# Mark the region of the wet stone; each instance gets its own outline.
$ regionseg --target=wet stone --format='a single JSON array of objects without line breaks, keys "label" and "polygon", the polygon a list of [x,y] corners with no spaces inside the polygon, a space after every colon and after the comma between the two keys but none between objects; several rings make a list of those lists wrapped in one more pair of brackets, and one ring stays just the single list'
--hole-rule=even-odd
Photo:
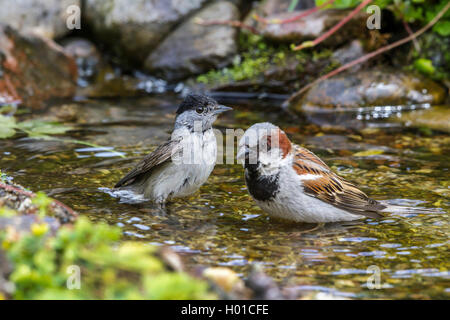
[{"label": "wet stone", "polygon": [[178,1],[176,0],[160,1],[138,0],[133,1],[123,0],[85,0],[85,7],[83,11],[85,20],[91,27],[95,36],[103,41],[119,56],[131,63],[138,64],[143,62],[151,50],[157,46],[176,24],[181,22],[186,16],[201,8],[205,0]]},{"label": "wet stone", "polygon": [[376,106],[395,106],[408,105],[439,104],[443,102],[446,96],[446,91],[437,83],[427,78],[409,73],[391,69],[378,69],[362,71],[355,74],[344,74],[333,77],[318,83],[305,93],[300,101],[291,106],[292,111],[302,112],[302,110],[327,109],[340,109],[342,110],[354,108]]},{"label": "wet stone", "polygon": [[184,78],[194,74],[199,74],[215,68],[221,68],[230,63],[233,56],[237,51],[237,32],[235,28],[228,26],[207,26],[198,24],[198,21],[219,20],[235,20],[239,18],[239,12],[235,5],[225,1],[213,3],[202,10],[180,26],[173,32],[150,54],[145,63],[145,68],[149,71],[158,75],[168,80],[175,80]]},{"label": "wet stone", "polygon": [[74,6],[80,8],[81,0],[19,0],[15,1],[5,0],[0,0],[0,19],[1,23],[19,29],[24,32],[32,32],[51,39],[62,37],[71,31],[67,27],[67,22],[70,15],[75,12],[72,10],[68,10],[70,6]]},{"label": "wet stone", "polygon": [[10,103],[14,101],[21,102],[28,107],[36,109],[42,108],[46,102],[52,98],[56,98],[71,97],[74,93],[76,88],[77,68],[74,60],[64,52],[62,48],[51,40],[32,35],[24,35],[8,26],[6,27],[0,27],[0,105],[3,102]]}]

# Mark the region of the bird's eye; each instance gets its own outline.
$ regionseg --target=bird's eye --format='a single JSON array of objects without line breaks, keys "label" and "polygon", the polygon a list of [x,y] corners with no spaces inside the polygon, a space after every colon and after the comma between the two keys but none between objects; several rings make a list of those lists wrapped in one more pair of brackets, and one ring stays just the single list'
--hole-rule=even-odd
[{"label": "bird's eye", "polygon": [[203,112],[207,109],[202,106],[196,108],[196,112],[199,114],[203,113]]}]

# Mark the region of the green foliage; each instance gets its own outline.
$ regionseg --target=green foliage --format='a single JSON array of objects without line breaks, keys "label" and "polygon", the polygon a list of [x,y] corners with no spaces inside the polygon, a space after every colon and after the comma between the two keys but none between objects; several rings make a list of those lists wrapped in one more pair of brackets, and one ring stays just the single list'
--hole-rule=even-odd
[{"label": "green foliage", "polygon": [[14,136],[17,129],[25,133],[31,137],[40,138],[47,137],[48,135],[61,134],[66,132],[72,128],[55,122],[49,122],[38,120],[32,120],[21,122],[16,122],[15,118],[11,116],[5,116],[0,114],[0,139],[8,138]]},{"label": "green foliage", "polygon": [[222,84],[231,81],[240,81],[249,79],[253,79],[263,72],[270,64],[272,51],[263,40],[262,37],[253,34],[248,36],[242,35],[241,38],[241,46],[243,53],[235,57],[231,67],[225,68],[218,71],[214,70],[210,71],[206,74],[200,75],[197,79],[198,82],[206,84],[213,83]]},{"label": "green foliage", "polygon": [[[0,230],[0,241],[2,249],[6,251],[7,256],[14,265],[14,269],[9,279],[15,284],[14,299],[208,299],[216,297],[208,291],[208,283],[193,278],[186,274],[168,271],[162,262],[155,255],[155,247],[130,241],[120,242],[122,231],[117,227],[112,227],[102,223],[92,223],[85,217],[79,217],[74,226],[63,226],[54,234],[50,234],[50,229],[44,219],[40,219],[31,226],[31,232],[20,234],[12,229]],[[67,289],[67,283],[70,275],[71,265],[80,268],[80,289]],[[45,213],[51,200],[41,192],[33,202],[38,205],[40,213]],[[0,214],[5,217],[18,214],[13,211],[0,208]]]},{"label": "green foliage", "polygon": [[[361,2],[362,1],[354,0],[336,0],[334,3],[326,7],[327,8],[332,7],[341,9],[350,8],[355,6]],[[325,3],[330,0],[316,0],[315,2],[317,7],[318,6],[322,5]]]},{"label": "green foliage", "polygon": [[[392,11],[399,19],[403,19],[409,23],[417,23],[423,25],[431,21],[448,2],[448,0],[376,0],[369,4],[372,5],[377,5],[382,9],[387,9]],[[450,35],[450,9],[433,27],[433,31],[442,36],[446,36]],[[328,6],[342,9],[347,8],[353,8],[362,1],[355,0],[336,0],[332,5]],[[328,1],[326,0],[316,0],[316,5],[320,5]]]},{"label": "green foliage", "polygon": [[418,43],[421,51],[414,51],[412,55],[414,62],[412,67],[418,71],[427,75],[436,80],[444,80],[450,78],[450,37],[442,37],[436,34],[437,33],[428,32],[418,39]]},{"label": "green foliage", "polygon": [[288,12],[292,12],[295,8],[297,5],[299,1],[300,0],[292,0],[288,8]]},{"label": "green foliage", "polygon": [[303,52],[292,53],[288,45],[273,45],[265,41],[262,36],[242,33],[240,37],[240,46],[242,53],[234,59],[231,67],[220,69],[222,70],[213,70],[196,78],[198,82],[206,84],[224,84],[233,81],[254,80],[260,76],[271,67],[276,66],[285,66],[288,54],[294,55],[297,60],[303,64],[306,60],[306,54]]},{"label": "green foliage", "polygon": [[16,123],[14,118],[10,117],[4,116],[0,114],[0,138],[7,138],[12,136],[16,133],[15,128]]},{"label": "green foliage", "polygon": [[[17,122],[13,116],[5,116],[0,113],[0,139],[4,139],[13,137],[17,131],[23,132],[33,139],[60,141],[63,142],[79,144],[90,146],[90,147],[103,148],[102,146],[79,140],[71,139],[63,139],[52,136],[63,134],[72,129],[72,127],[56,122],[37,120],[39,119],[30,120],[21,122]],[[122,153],[116,152],[117,155],[123,158],[126,158]],[[115,152],[108,149],[104,149],[110,152]]]},{"label": "green foliage", "polygon": [[420,59],[416,59],[414,63],[414,67],[419,71],[425,74],[433,74],[435,71],[435,69],[433,65],[431,60],[422,58],[418,58]]}]

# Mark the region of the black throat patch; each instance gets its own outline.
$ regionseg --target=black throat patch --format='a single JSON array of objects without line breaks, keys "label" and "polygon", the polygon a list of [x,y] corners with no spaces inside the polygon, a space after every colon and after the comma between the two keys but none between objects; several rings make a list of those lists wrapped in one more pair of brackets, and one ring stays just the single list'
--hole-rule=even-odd
[{"label": "black throat patch", "polygon": [[245,178],[248,190],[252,197],[257,200],[262,201],[267,201],[271,200],[275,197],[279,190],[279,173],[274,175],[266,176],[261,175],[256,169],[257,165],[246,165]]}]

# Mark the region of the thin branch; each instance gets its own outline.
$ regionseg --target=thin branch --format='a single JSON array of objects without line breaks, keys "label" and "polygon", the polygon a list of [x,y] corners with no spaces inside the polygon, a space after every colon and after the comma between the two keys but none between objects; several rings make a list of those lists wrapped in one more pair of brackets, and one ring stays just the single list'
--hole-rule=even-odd
[{"label": "thin branch", "polygon": [[390,50],[406,43],[418,37],[428,30],[447,12],[450,7],[450,1],[428,24],[411,35],[407,37],[397,41],[393,43],[378,49],[355,60],[348,63],[317,79],[311,83],[307,85],[292,95],[288,100],[283,103],[283,106],[287,106],[294,101],[299,97],[306,91],[318,83],[344,71],[358,64],[366,61],[380,54]]},{"label": "thin branch", "polygon": [[373,1],[371,0],[365,0],[357,6],[350,14],[343,19],[337,24],[329,30],[319,37],[312,41],[307,41],[295,47],[293,50],[300,50],[307,47],[312,47],[318,44],[326,39],[337,31],[350,20],[364,7],[371,2]]},{"label": "thin branch", "polygon": [[[410,37],[413,33],[413,32],[410,27],[406,20],[402,17],[402,22],[405,29]],[[417,52],[420,52],[421,49],[419,44],[417,40],[417,39],[414,38],[412,41],[413,41],[413,44]]]},{"label": "thin branch", "polygon": [[294,22],[311,14],[331,4],[337,0],[330,0],[321,5],[307,10],[299,14],[289,18],[281,20],[277,19],[267,19],[262,17],[255,13],[253,17],[256,21],[261,22],[267,24],[285,24]]},{"label": "thin branch", "polygon": [[194,22],[200,25],[208,26],[213,25],[228,25],[230,26],[248,30],[253,33],[256,34],[260,34],[260,32],[255,28],[240,21],[236,20],[214,20],[204,21],[203,19],[199,18]]}]

